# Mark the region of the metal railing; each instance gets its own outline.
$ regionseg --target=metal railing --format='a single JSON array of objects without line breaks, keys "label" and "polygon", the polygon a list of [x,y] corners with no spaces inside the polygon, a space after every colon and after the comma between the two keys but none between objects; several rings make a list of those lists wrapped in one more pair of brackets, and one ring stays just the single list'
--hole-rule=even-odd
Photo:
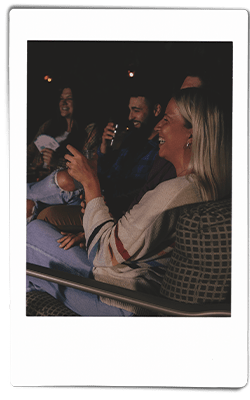
[{"label": "metal railing", "polygon": [[101,296],[108,297],[115,300],[128,303],[154,312],[160,315],[195,317],[231,317],[231,305],[228,303],[214,303],[192,304],[188,304],[170,300],[164,297],[160,297],[127,289],[112,285],[96,281],[92,279],[74,275],[63,271],[53,270],[33,264],[27,263],[27,275],[46,280],[61,285],[84,291]]}]

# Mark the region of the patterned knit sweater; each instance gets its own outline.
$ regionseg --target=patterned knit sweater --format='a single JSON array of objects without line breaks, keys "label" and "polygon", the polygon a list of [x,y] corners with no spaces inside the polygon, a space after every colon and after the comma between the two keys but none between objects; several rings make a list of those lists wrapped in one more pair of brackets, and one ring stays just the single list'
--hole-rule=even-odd
[{"label": "patterned knit sweater", "polygon": [[[133,290],[155,294],[159,293],[160,287],[175,240],[175,229],[178,217],[185,206],[202,201],[192,179],[184,176],[161,183],[153,190],[147,192],[140,201],[115,224],[102,197],[91,200],[87,205],[83,221],[89,259],[94,264],[93,273],[96,280],[127,288]],[[119,303],[114,300],[102,298],[105,303],[126,309],[135,313],[138,311],[133,306]]]}]

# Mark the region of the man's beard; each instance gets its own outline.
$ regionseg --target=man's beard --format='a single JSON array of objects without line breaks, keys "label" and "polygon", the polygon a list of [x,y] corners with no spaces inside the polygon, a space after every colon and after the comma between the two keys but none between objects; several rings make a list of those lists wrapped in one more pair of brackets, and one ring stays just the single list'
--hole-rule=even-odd
[{"label": "man's beard", "polygon": [[152,129],[152,127],[147,124],[142,124],[140,128],[135,128],[132,123],[129,130],[131,133],[129,137],[128,144],[128,151],[126,159],[130,159],[132,160],[137,157],[137,154],[140,154],[144,147],[147,145],[149,136],[150,136]]},{"label": "man's beard", "polygon": [[133,121],[129,121],[129,125],[128,123],[129,129],[132,133],[133,131],[134,137],[134,143],[139,143],[139,142],[147,140],[151,134],[152,131],[154,126],[152,119],[153,118],[149,118],[148,117],[147,122],[141,122],[141,123],[140,127],[136,128],[134,125]]}]

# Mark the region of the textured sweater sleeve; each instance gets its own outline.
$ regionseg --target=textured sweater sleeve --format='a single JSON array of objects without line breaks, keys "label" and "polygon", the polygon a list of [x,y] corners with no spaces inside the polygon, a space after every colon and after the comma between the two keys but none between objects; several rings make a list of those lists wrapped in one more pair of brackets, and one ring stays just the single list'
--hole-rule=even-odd
[{"label": "textured sweater sleeve", "polygon": [[131,261],[140,259],[156,249],[163,242],[171,244],[174,239],[176,222],[179,215],[174,209],[187,204],[194,203],[200,200],[195,192],[193,184],[182,178],[177,178],[159,185],[152,191],[147,192],[143,197],[139,204],[135,205],[132,210],[128,212],[115,224],[114,220],[110,217],[109,211],[102,198],[96,198],[89,202],[86,208],[83,221],[89,258],[95,267],[107,267],[116,265],[129,260]]}]

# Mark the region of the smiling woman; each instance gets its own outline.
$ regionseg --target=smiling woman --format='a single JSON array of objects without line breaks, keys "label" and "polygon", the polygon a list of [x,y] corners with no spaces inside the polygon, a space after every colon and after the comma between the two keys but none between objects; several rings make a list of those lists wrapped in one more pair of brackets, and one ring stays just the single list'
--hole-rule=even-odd
[{"label": "smiling woman", "polygon": [[169,161],[174,165],[175,165],[177,176],[181,176],[186,174],[188,170],[191,156],[192,132],[192,126],[188,127],[186,122],[181,114],[179,109],[173,97],[169,102],[164,115],[163,119],[159,122],[155,128],[155,130],[159,132],[159,156]]},{"label": "smiling woman", "polygon": [[64,88],[61,94],[59,102],[59,106],[60,112],[62,117],[65,117],[68,123],[68,132],[71,128],[71,124],[73,116],[73,94],[71,88]]},{"label": "smiling woman", "polygon": [[[27,155],[28,173],[30,170],[32,178],[39,176],[43,178],[59,167],[64,167],[65,163],[64,156],[67,151],[66,147],[69,143],[79,150],[81,150],[88,144],[94,148],[96,144],[97,136],[97,131],[96,127],[93,123],[85,129],[84,128],[79,120],[75,118],[76,113],[77,103],[75,88],[71,82],[65,82],[59,90],[58,107],[55,116],[43,124],[39,129],[37,134],[33,140],[29,145],[27,151]],[[42,149],[36,146],[36,141],[41,135],[45,135],[55,139],[57,148],[52,148],[48,142],[44,145]]]}]

